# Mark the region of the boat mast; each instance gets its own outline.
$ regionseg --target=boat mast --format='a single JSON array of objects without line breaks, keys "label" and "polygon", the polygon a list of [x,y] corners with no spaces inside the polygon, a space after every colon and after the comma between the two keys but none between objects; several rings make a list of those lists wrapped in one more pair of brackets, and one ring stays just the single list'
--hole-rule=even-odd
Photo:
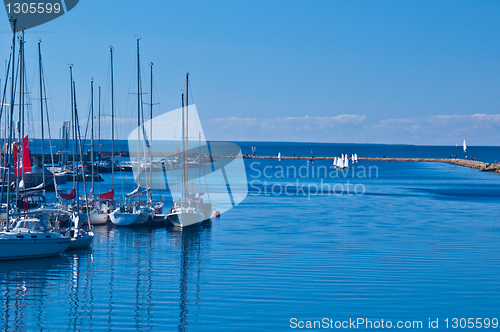
[{"label": "boat mast", "polygon": [[[149,186],[152,187],[152,165],[153,153],[152,149],[153,133],[153,124],[152,126],[153,120],[153,68],[153,62],[150,63],[151,68],[150,79],[150,132],[149,136],[150,162],[150,172],[149,176],[150,180],[149,182]],[[149,199],[150,204],[152,200],[152,194],[148,191]]]},{"label": "boat mast", "polygon": [[98,125],[98,149],[99,163],[101,160],[101,88],[99,85],[98,90],[98,120],[99,118]]},{"label": "boat mast", "polygon": [[198,167],[199,169],[199,183],[198,198],[201,198],[201,164],[201,132],[199,132],[199,153],[198,157],[199,163]]},{"label": "boat mast", "polygon": [[[81,137],[80,128],[77,109],[76,100],[76,89],[75,84],[73,81],[74,93],[74,99],[75,103],[74,107],[75,113],[75,125],[76,127],[78,140],[77,145],[79,149],[80,162],[82,166],[82,178],[84,190],[85,204],[85,211],[87,215],[87,222],[89,227],[90,227],[90,223],[88,203],[88,198],[87,194],[86,187],[85,175],[83,171],[83,154],[81,141]],[[79,200],[78,189],[77,192],[77,210],[78,216],[80,213],[79,204]],[[78,183],[77,181],[77,185],[78,187]]]},{"label": "boat mast", "polygon": [[182,113],[182,152],[181,157],[182,167],[183,183],[182,198],[186,198],[186,181],[185,166],[184,168],[186,156],[185,141],[185,126],[184,105],[184,95],[183,93],[181,97]]},{"label": "boat mast", "polygon": [[24,29],[20,38],[19,47],[19,107],[17,127],[19,143],[20,143],[17,153],[15,157],[16,163],[16,203],[19,199],[20,173],[24,173],[24,161],[21,170],[20,164],[24,159],[24,140],[21,132],[21,128],[23,120],[22,100],[23,86],[23,72],[22,68],[23,64],[23,55],[22,53],[23,45]]},{"label": "boat mast", "polygon": [[[98,166],[96,170],[97,175],[99,175],[99,168],[101,165],[101,89],[99,85],[98,90],[98,139]],[[98,182],[98,191],[100,194],[100,186]],[[98,200],[99,199],[99,195],[97,195]]]},{"label": "boat mast", "polygon": [[[74,111],[73,118],[74,119],[73,126],[73,147],[74,145],[75,149],[73,152],[73,163],[75,166],[75,151],[78,147],[77,136],[76,137],[77,131],[77,117],[76,96],[76,90],[75,83],[73,80],[72,84],[73,96],[73,113]],[[76,181],[76,196],[75,196],[77,208],[77,214],[79,215],[80,211],[79,206],[79,183],[77,179]],[[83,181],[85,180],[85,176],[83,166],[83,162],[82,165],[82,177]],[[73,174],[77,173],[78,168],[75,168]],[[75,174],[73,178],[75,182]]]},{"label": "boat mast", "polygon": [[[39,40],[38,44],[39,66],[39,77],[40,93],[40,97],[41,131],[41,136],[42,154],[41,158],[42,172],[42,180],[43,186],[44,188],[46,183],[45,178],[45,165],[44,142],[44,128],[43,105],[43,92],[42,87],[43,89],[42,78],[42,71],[41,48],[41,40]],[[54,180],[54,186],[56,185],[55,182],[55,177]]]},{"label": "boat mast", "polygon": [[111,158],[112,178],[112,190],[114,191],[114,160],[114,88],[113,67],[113,48],[111,45],[110,47],[111,70],[111,110],[112,132],[112,154]]},{"label": "boat mast", "polygon": [[186,177],[185,186],[185,190],[186,195],[190,195],[188,193],[188,178],[189,180],[188,173],[188,155],[189,157],[188,150],[188,87],[189,73],[186,73],[186,130],[185,128],[186,137],[185,135],[186,141],[185,149],[186,153],[185,164],[185,173]]},{"label": "boat mast", "polygon": [[[137,95],[138,115],[138,119],[137,117],[138,124],[137,126],[138,144],[137,161],[138,187],[140,187],[140,173],[141,169],[140,164],[140,138],[141,120],[140,122],[141,116],[141,102],[140,79],[140,57],[139,44],[140,38],[137,38]],[[138,199],[139,200],[140,195],[139,194]]]},{"label": "boat mast", "polygon": [[[72,70],[72,66],[70,63],[69,67],[70,71],[70,76],[71,98],[71,106],[72,128],[72,144],[73,150],[72,157],[73,179],[73,188],[75,188],[75,177],[77,174],[77,170],[75,162],[76,158],[75,157],[75,153],[76,149],[75,144],[76,138],[75,127],[74,110],[75,102],[74,93],[74,89],[73,84],[74,86]],[[78,195],[78,190],[77,192],[77,197]]]},{"label": "boat mast", "polygon": [[91,183],[91,195],[95,194],[94,193],[94,110],[93,103],[94,99],[93,88],[93,77],[91,80],[91,178],[92,176]]},{"label": "boat mast", "polygon": [[[9,134],[7,152],[6,158],[11,159],[10,149],[12,144],[13,121],[14,103],[14,73],[15,51],[15,45],[16,19],[14,18],[8,18],[12,22],[13,28],[12,51],[12,66],[11,98],[10,108],[9,127]],[[11,172],[10,161],[7,164],[8,171],[7,184],[7,212],[6,210],[7,218],[7,223],[9,222],[10,206],[10,178]]]}]

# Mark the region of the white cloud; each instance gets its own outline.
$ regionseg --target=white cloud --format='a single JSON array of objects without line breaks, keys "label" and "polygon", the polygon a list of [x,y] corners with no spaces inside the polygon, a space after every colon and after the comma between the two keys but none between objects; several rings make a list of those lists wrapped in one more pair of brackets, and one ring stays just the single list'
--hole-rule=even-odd
[{"label": "white cloud", "polygon": [[233,118],[207,120],[202,123],[208,140],[253,140],[276,141],[313,141],[318,142],[389,143],[455,145],[466,139],[472,144],[479,145],[498,145],[500,141],[500,114],[444,115],[404,118],[384,119],[374,124],[366,124],[366,115],[348,114],[343,114],[338,116],[328,117],[312,117],[308,116],[300,117],[276,118],[257,119],[253,118]]}]

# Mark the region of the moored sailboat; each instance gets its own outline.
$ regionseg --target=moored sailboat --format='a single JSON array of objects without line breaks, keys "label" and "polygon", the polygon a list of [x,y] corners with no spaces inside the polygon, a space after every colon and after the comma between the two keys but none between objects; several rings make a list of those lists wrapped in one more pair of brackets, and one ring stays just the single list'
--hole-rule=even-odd
[{"label": "moored sailboat", "polygon": [[188,115],[188,99],[189,77],[189,72],[186,75],[186,106],[184,109],[184,98],[182,98],[182,139],[183,143],[182,160],[183,164],[182,173],[182,188],[181,197],[179,200],[174,202],[173,206],[167,215],[167,219],[175,226],[180,227],[185,227],[197,224],[201,222],[205,219],[205,215],[202,212],[200,205],[201,198],[199,192],[197,197],[190,195],[188,188],[188,183],[189,179],[188,172]]}]

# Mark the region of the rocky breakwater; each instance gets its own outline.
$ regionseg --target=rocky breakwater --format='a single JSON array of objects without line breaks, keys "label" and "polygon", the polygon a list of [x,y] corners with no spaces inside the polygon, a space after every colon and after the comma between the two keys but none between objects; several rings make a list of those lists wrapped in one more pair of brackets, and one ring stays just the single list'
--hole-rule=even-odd
[{"label": "rocky breakwater", "polygon": [[[359,157],[358,161],[395,161],[418,162],[441,162],[477,169],[484,171],[495,172],[500,173],[500,165],[476,161],[460,159],[440,158],[391,158],[369,157]],[[278,156],[259,156],[247,154],[242,155],[212,155],[213,158],[234,158],[257,159],[278,159]],[[290,159],[295,160],[311,160],[311,156],[281,156],[282,160]],[[314,161],[325,160],[333,160],[335,157],[314,157]]]}]

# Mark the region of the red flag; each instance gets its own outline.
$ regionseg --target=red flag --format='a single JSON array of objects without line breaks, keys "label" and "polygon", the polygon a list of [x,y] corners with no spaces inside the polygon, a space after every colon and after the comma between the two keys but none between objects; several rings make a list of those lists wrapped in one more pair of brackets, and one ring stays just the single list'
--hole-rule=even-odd
[{"label": "red flag", "polygon": [[114,189],[111,189],[110,191],[103,193],[99,194],[98,197],[100,199],[106,199],[113,200],[114,198]]},{"label": "red flag", "polygon": [[21,152],[18,146],[14,145],[13,149],[15,162],[14,168],[15,174],[17,177],[18,161],[19,163],[19,169],[21,173],[21,174],[31,172],[32,170],[30,155],[29,146],[29,141],[28,136],[27,134],[21,143],[22,148],[21,149],[23,154],[22,159],[20,155]]},{"label": "red flag", "polygon": [[67,194],[61,193],[59,195],[62,199],[69,200],[73,200],[76,196],[75,188],[74,188],[70,191],[71,192]]}]

